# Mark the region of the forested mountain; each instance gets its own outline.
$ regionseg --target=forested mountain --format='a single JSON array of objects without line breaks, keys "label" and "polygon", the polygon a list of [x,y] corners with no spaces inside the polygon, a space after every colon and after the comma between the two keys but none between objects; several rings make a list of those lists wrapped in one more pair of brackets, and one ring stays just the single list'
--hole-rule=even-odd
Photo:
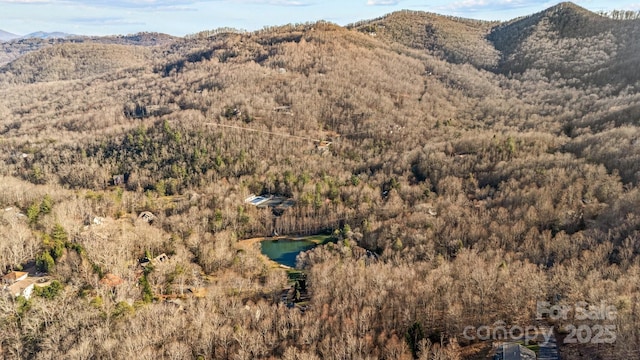
[{"label": "forested mountain", "polygon": [[[0,275],[34,265],[57,281],[29,299],[0,295],[0,356],[9,359],[105,358],[484,359],[495,351],[492,342],[469,338],[465,328],[552,326],[563,358],[640,359],[640,287],[640,98],[639,65],[640,20],[599,15],[567,2],[539,13],[504,23],[476,21],[407,10],[344,27],[326,22],[281,26],[248,33],[224,29],[177,38],[159,34],[7,44],[8,61],[0,71]],[[305,273],[308,300],[292,308],[282,301],[282,289],[289,286],[286,272],[266,261],[242,239],[274,234],[305,235],[331,231],[336,242],[320,246],[298,257],[298,268]],[[615,307],[616,318],[575,319],[537,319],[538,301],[576,309],[576,303]],[[296,201],[291,208],[278,212],[244,203],[249,194],[282,196]],[[614,325],[614,341],[571,341],[571,326],[596,331]],[[169,259],[142,266],[146,261],[164,253]]]},{"label": "forested mountain", "polygon": [[148,51],[143,47],[116,45],[90,44],[78,44],[70,43],[50,47],[46,47],[38,51],[29,53],[3,67],[3,77],[5,82],[25,83],[46,82],[87,78],[106,73],[110,73],[121,68],[145,66],[148,55]]},{"label": "forested mountain", "polygon": [[369,21],[364,21],[351,25],[350,27],[380,38],[388,42],[399,43],[415,49],[427,50],[430,54],[454,63],[468,63],[481,67],[489,67],[497,65],[498,53],[492,44],[487,39],[487,35],[492,28],[499,23],[453,17],[449,17],[436,14],[413,11],[402,11],[393,13],[381,18]]},{"label": "forested mountain", "polygon": [[158,33],[144,32],[139,34],[97,37],[79,36],[71,35],[65,38],[57,37],[40,38],[38,37],[18,37],[12,38],[5,42],[0,42],[0,65],[5,65],[10,62],[19,58],[24,55],[42,48],[57,44],[90,43],[104,44],[127,45],[148,46],[163,45],[171,43],[178,38],[166,34]]},{"label": "forested mountain", "polygon": [[640,36],[640,22],[633,20],[626,21],[616,20],[590,12],[571,3],[562,3],[541,13],[500,25],[490,33],[489,38],[501,53],[501,59],[498,71],[505,74],[514,73],[522,73],[538,70],[550,78],[583,83],[578,85],[587,86],[594,85],[600,87],[612,86],[618,91],[630,85],[634,86],[640,79],[637,71],[632,69],[640,52],[640,46],[637,41]]}]

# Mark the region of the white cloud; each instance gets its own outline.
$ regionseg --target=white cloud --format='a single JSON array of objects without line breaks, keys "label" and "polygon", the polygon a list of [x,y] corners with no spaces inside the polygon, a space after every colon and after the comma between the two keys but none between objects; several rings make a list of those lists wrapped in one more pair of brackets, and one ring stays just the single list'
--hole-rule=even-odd
[{"label": "white cloud", "polygon": [[95,0],[91,1],[85,0],[0,0],[0,3],[15,4],[47,4],[70,5],[76,5],[95,6],[117,8],[158,8],[175,7],[180,5],[191,4],[198,2],[198,0]]},{"label": "white cloud", "polygon": [[367,5],[372,6],[388,6],[397,5],[399,2],[399,0],[368,0],[367,3]]},{"label": "white cloud", "polygon": [[279,6],[308,6],[314,3],[310,1],[298,0],[233,0],[233,2],[245,3],[252,4],[272,5]]},{"label": "white cloud", "polygon": [[[4,3],[11,4],[50,4],[96,6],[110,8],[120,8],[143,9],[151,8],[162,9],[174,9],[190,5],[201,2],[217,2],[254,4],[280,6],[306,6],[313,5],[315,2],[308,0],[207,0],[116,0],[0,0],[0,4]],[[389,2],[395,2],[390,0],[380,0],[372,2],[378,2],[382,3]]]},{"label": "white cloud", "polygon": [[306,6],[311,5],[311,3],[303,1],[287,0],[273,0],[265,2],[268,4],[283,6]]},{"label": "white cloud", "polygon": [[146,23],[142,21],[138,21],[121,17],[79,17],[75,18],[71,18],[70,21],[75,24],[92,25],[107,26],[136,25],[145,25]]},{"label": "white cloud", "polygon": [[502,10],[507,10],[540,5],[540,0],[463,0],[454,2],[443,8],[449,10],[485,10],[489,9]]},{"label": "white cloud", "polygon": [[0,0],[0,3],[4,3],[21,4],[25,4],[44,3],[54,3],[57,1],[51,0]]}]

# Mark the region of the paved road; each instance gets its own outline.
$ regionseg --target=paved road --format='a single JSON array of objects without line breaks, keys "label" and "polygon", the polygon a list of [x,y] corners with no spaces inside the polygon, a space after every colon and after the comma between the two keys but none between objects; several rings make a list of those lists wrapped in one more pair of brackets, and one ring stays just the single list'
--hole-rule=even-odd
[{"label": "paved road", "polygon": [[[560,357],[558,351],[557,341],[554,332],[552,335],[549,340],[549,341],[545,343],[541,343],[539,351],[537,358],[539,360],[560,360]],[[543,331],[548,333],[549,328],[544,328]]]}]

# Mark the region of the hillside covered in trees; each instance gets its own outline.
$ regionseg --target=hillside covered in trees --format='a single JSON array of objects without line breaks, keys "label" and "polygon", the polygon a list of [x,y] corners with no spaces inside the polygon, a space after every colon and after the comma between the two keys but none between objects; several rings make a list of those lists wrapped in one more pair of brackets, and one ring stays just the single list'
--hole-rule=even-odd
[{"label": "hillside covered in trees", "polygon": [[[0,357],[8,359],[104,359],[109,358],[228,359],[490,359],[493,343],[467,337],[464,329],[486,326],[552,326],[563,359],[640,359],[640,72],[640,19],[625,13],[597,14],[570,3],[563,3],[539,13],[500,24],[405,10],[344,27],[325,22],[279,26],[248,33],[224,29],[175,38],[160,34],[44,42],[39,45],[3,42],[0,71],[0,275],[33,267],[56,280],[28,299],[0,293]],[[335,241],[299,255],[297,268],[305,274],[309,301],[293,307],[282,301],[282,290],[290,286],[291,275],[265,261],[244,239],[280,234],[294,236],[331,232]],[[558,321],[536,317],[539,302],[574,307],[578,303],[614,306],[616,317]],[[573,327],[614,326],[614,341],[566,343]],[[295,199],[295,205],[283,211],[255,207],[243,202],[251,193]],[[164,261],[147,261],[165,253]]]}]

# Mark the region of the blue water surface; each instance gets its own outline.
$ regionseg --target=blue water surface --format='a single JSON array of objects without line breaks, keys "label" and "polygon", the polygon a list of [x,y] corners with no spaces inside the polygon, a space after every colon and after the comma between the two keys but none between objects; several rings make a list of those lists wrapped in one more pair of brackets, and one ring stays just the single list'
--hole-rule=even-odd
[{"label": "blue water surface", "polygon": [[296,263],[296,258],[299,253],[313,248],[318,245],[311,241],[303,239],[276,239],[274,240],[263,240],[261,243],[261,252],[271,259],[281,264],[291,267],[295,267]]}]

